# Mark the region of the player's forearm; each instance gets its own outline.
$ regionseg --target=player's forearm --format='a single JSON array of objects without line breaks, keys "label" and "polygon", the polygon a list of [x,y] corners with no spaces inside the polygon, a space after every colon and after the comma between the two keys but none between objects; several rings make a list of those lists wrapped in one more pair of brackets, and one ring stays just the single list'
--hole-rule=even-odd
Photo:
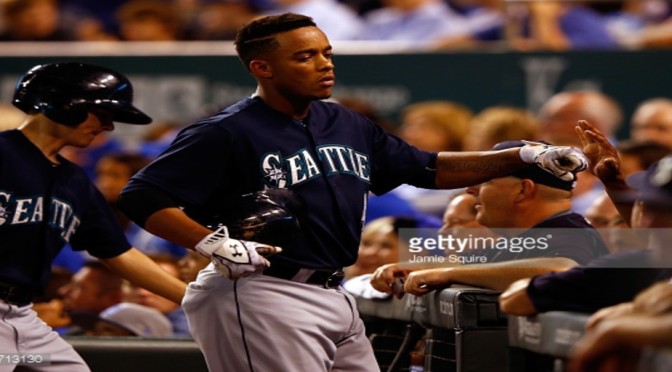
[{"label": "player's forearm", "polygon": [[200,224],[189,217],[180,208],[167,208],[158,211],[151,215],[146,221],[144,226],[147,231],[181,246],[192,249],[206,236],[213,232]]},{"label": "player's forearm", "polygon": [[452,282],[486,288],[500,291],[504,291],[513,283],[521,279],[528,278],[556,271],[564,271],[576,265],[573,260],[559,257],[557,258],[540,258],[509,261],[479,265],[468,265],[455,269],[450,275]]},{"label": "player's forearm", "polygon": [[156,294],[180,304],[186,290],[186,284],[168,273],[159,266],[151,259],[135,248],[131,249],[119,256],[108,259],[100,260],[114,272],[138,286],[146,289]]},{"label": "player's forearm", "polygon": [[451,189],[469,186],[479,184],[493,178],[507,175],[516,170],[526,166],[519,156],[519,149],[508,149],[510,150],[479,152],[442,152],[438,154],[436,165],[436,184],[437,188]]}]

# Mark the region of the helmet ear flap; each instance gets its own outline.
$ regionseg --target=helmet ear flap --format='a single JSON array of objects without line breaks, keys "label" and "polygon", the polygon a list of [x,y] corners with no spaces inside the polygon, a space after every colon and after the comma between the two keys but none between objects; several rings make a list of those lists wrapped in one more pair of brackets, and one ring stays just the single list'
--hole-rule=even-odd
[{"label": "helmet ear flap", "polygon": [[54,103],[42,103],[38,106],[38,110],[51,120],[68,126],[76,126],[84,122],[88,116],[88,112],[82,107],[76,107],[79,105],[74,105],[70,103],[62,104],[59,101]]}]

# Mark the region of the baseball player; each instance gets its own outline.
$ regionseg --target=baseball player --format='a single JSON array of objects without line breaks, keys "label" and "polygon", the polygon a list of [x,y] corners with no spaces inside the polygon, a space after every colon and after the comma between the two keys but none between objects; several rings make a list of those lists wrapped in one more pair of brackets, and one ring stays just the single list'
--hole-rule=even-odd
[{"label": "baseball player", "polygon": [[[240,29],[235,42],[240,59],[258,83],[256,94],[184,129],[166,151],[132,178],[121,194],[120,206],[133,220],[151,232],[208,256],[212,261],[188,287],[183,304],[195,341],[200,345],[211,371],[376,371],[378,367],[352,297],[341,288],[342,268],[355,263],[369,190],[380,195],[404,183],[426,188],[454,188],[479,183],[537,160],[550,171],[572,177],[566,170],[585,167],[585,161],[575,149],[534,145],[493,153],[432,153],[420,151],[339,104],[320,101],[330,96],[335,80],[332,48],[326,36],[309,17],[289,13],[259,18]],[[275,188],[288,188],[307,208],[299,233],[280,248],[229,235],[225,225],[214,231],[204,225],[211,214],[233,212],[232,201],[244,194]]]},{"label": "baseball player", "polygon": [[20,364],[36,370],[53,371],[89,371],[88,367],[74,349],[39,319],[31,307],[31,299],[45,288],[50,275],[51,262],[65,243],[70,243],[74,249],[87,251],[123,277],[177,302],[181,301],[186,285],[168,274],[128,243],[108,205],[82,169],[59,155],[59,150],[66,146],[86,147],[100,132],[113,130],[115,121],[146,125],[152,120],[132,105],[132,87],[128,79],[119,73],[103,67],[73,62],[63,62],[35,66],[18,81],[12,103],[28,115],[18,129],[0,132],[0,249],[3,255],[0,264],[0,371],[12,371]]}]

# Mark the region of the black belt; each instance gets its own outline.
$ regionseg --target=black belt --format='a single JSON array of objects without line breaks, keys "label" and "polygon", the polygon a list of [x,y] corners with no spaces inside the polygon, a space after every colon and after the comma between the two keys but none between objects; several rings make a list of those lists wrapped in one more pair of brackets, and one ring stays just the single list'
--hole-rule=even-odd
[{"label": "black belt", "polygon": [[271,267],[263,271],[263,274],[274,277],[308,284],[320,285],[326,288],[338,288],[344,277],[343,269],[331,270],[317,270],[305,269],[301,272],[302,268],[278,264],[272,264]]},{"label": "black belt", "polygon": [[32,301],[33,296],[31,291],[6,283],[0,281],[0,300],[10,304],[14,304],[20,306],[24,306],[30,304]]}]

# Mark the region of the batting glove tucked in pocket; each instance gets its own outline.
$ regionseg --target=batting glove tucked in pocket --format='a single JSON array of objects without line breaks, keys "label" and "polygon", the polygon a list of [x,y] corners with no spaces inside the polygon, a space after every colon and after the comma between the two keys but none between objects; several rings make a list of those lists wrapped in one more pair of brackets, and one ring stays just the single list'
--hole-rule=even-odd
[{"label": "batting glove tucked in pocket", "polygon": [[195,248],[201,254],[211,259],[216,269],[224,276],[232,280],[263,272],[262,271],[270,266],[270,262],[264,256],[281,252],[282,248],[278,247],[251,241],[240,240],[230,238],[226,227],[222,226],[199,242]]}]

